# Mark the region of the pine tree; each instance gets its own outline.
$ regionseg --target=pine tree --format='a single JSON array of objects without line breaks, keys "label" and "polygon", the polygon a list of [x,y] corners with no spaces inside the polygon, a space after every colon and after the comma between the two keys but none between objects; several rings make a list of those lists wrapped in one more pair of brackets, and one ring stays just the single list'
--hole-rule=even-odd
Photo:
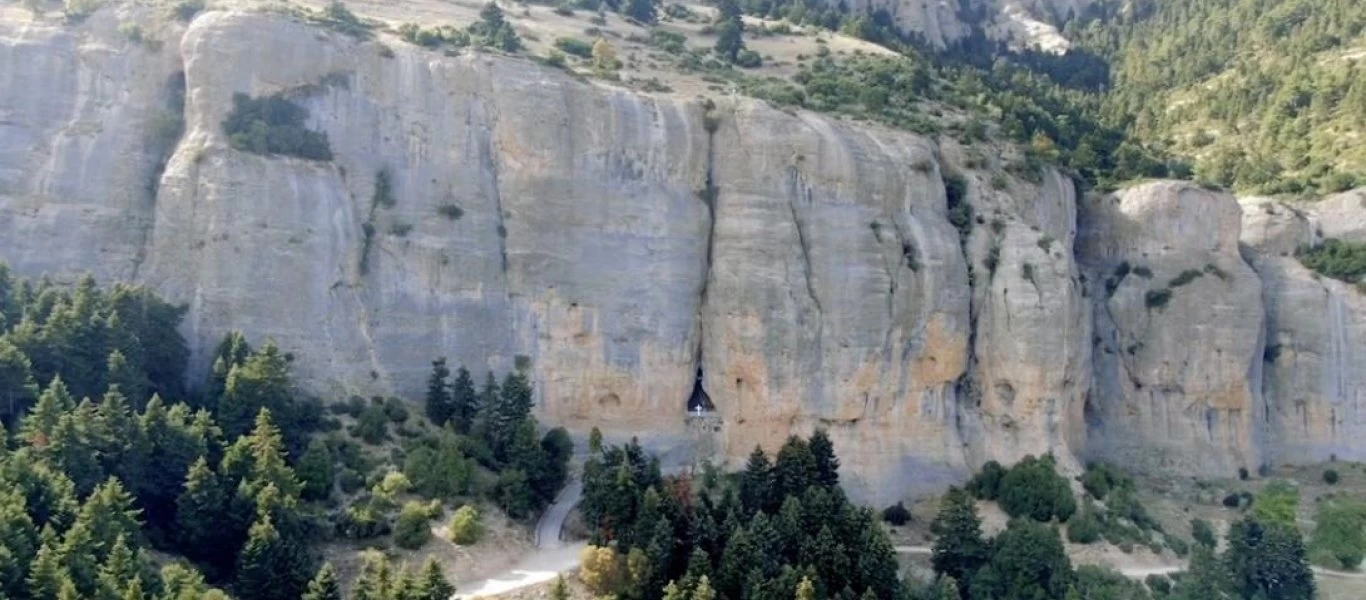
[{"label": "pine tree", "polygon": [[745,469],[740,476],[739,487],[740,500],[746,514],[752,514],[771,506],[775,501],[772,466],[762,448],[756,446],[750,455]]},{"label": "pine tree", "polygon": [[829,488],[837,488],[839,484],[839,461],[834,450],[833,444],[824,429],[819,429],[810,437],[808,445],[814,459],[815,473],[815,484]]},{"label": "pine tree", "polygon": [[935,572],[942,576],[951,577],[958,581],[968,581],[979,568],[986,563],[990,555],[989,543],[982,537],[981,524],[971,497],[960,488],[951,488],[941,502],[940,511],[931,525],[931,531],[937,536],[932,549],[932,562]]},{"label": "pine tree", "polygon": [[474,386],[470,372],[462,365],[458,370],[455,378],[450,387],[451,413],[450,419],[453,423],[456,432],[463,434],[470,431],[480,406],[479,399]]},{"label": "pine tree", "polygon": [[60,376],[56,376],[39,397],[38,402],[23,420],[20,435],[25,442],[37,448],[45,447],[49,442],[63,415],[73,411],[75,404]]},{"label": "pine tree", "polygon": [[450,371],[447,366],[446,359],[442,357],[432,362],[432,373],[429,377],[426,398],[426,414],[431,421],[438,426],[445,426],[456,415],[449,381]]},{"label": "pine tree", "polygon": [[324,563],[315,578],[309,582],[307,593],[303,596],[303,600],[342,600],[343,598],[335,570],[331,563]]},{"label": "pine tree", "polygon": [[816,592],[814,584],[809,577],[803,577],[796,589],[795,596],[795,600],[815,600],[816,596]]},{"label": "pine tree", "polygon": [[332,455],[326,442],[320,437],[315,437],[310,441],[307,449],[300,458],[297,467],[297,474],[302,484],[301,494],[303,498],[311,500],[324,500],[331,495],[335,480],[335,473]]},{"label": "pine tree", "polygon": [[253,425],[253,421],[264,408],[283,418],[288,424],[293,396],[288,364],[283,354],[273,342],[268,342],[242,364],[231,368],[227,377],[224,394],[217,411],[218,421],[225,434],[231,439],[248,432]]},{"label": "pine tree", "polygon": [[29,357],[4,336],[0,336],[0,421],[14,421],[38,396],[38,388],[33,377],[32,365]]},{"label": "pine tree", "polygon": [[135,405],[140,406],[144,404],[147,397],[147,382],[144,374],[133,366],[121,350],[115,349],[110,354],[106,362],[107,380],[110,390],[116,389],[127,397],[132,399]]},{"label": "pine tree", "polygon": [[799,496],[816,481],[816,461],[807,442],[796,436],[790,436],[779,451],[775,460],[773,470],[774,494],[780,497],[791,495]]},{"label": "pine tree", "polygon": [[38,551],[30,567],[27,582],[27,592],[32,600],[54,600],[59,596],[64,585],[71,585],[71,579],[61,564],[62,560],[59,551],[53,546],[45,543]]},{"label": "pine tree", "polygon": [[276,571],[276,562],[283,559],[280,536],[268,516],[254,523],[249,531],[247,542],[239,554],[234,582],[234,589],[238,597],[265,600],[294,600],[287,592],[292,586],[281,581],[281,576]]},{"label": "pine tree", "polygon": [[140,540],[141,525],[139,521],[140,511],[134,507],[134,501],[119,480],[112,478],[95,488],[94,492],[86,499],[76,520],[76,525],[88,527],[96,548],[100,549],[96,557],[102,561],[120,537],[130,540]]},{"label": "pine tree", "polygon": [[1298,529],[1278,523],[1265,524],[1250,517],[1232,525],[1227,537],[1229,543],[1224,559],[1236,592],[1243,598],[1263,597],[1290,600],[1309,600],[1314,597],[1315,587],[1313,576],[1308,564],[1307,552]]},{"label": "pine tree", "polygon": [[207,460],[201,456],[190,468],[184,486],[184,490],[177,499],[176,527],[175,531],[179,549],[189,557],[208,561],[216,555],[220,557],[226,542],[220,520],[226,507],[226,498],[218,479],[209,466]]},{"label": "pine tree", "polygon": [[[448,600],[457,589],[445,577],[439,563],[433,558],[429,558],[423,568],[417,589],[417,600]],[[554,593],[552,588],[552,598]]]},{"label": "pine tree", "polygon": [[708,576],[703,575],[699,581],[691,596],[691,600],[716,600],[717,596],[716,592],[711,586]]}]

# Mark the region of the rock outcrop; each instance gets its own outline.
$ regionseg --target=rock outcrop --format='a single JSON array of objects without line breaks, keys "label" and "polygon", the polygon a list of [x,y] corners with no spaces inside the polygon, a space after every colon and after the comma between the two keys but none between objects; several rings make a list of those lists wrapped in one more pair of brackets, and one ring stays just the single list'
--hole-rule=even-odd
[{"label": "rock outcrop", "polygon": [[1113,196],[1094,198],[1082,208],[1078,254],[1084,262],[1095,311],[1094,388],[1083,413],[1089,429],[1088,454],[1144,470],[1224,475],[1261,463],[1257,436],[1263,414],[1261,386],[1263,306],[1258,276],[1238,253],[1241,212],[1232,196],[1211,192],[1185,182],[1160,182],[1138,186]]},{"label": "rock outcrop", "polygon": [[1366,196],[1361,190],[1331,197],[1309,205],[1294,205],[1266,199],[1243,200],[1245,229],[1242,238],[1251,261],[1261,278],[1266,306],[1266,348],[1264,354],[1264,383],[1269,461],[1277,463],[1310,463],[1340,458],[1358,460],[1366,454],[1362,432],[1366,430],[1366,375],[1355,369],[1361,357],[1366,356],[1366,298],[1355,286],[1318,275],[1293,258],[1295,250],[1320,242],[1324,236],[1366,243],[1366,214],[1362,201]]},{"label": "rock outcrop", "polygon": [[[430,360],[442,355],[479,373],[526,369],[536,384],[538,417],[581,434],[596,426],[617,439],[637,435],[655,451],[736,463],[757,444],[773,449],[789,435],[829,429],[854,494],[881,504],[957,482],[982,462],[1054,451],[1069,468],[1096,457],[1140,469],[1223,475],[1269,462],[1366,457],[1358,399],[1365,383],[1350,368],[1366,329],[1366,306],[1351,286],[1316,279],[1291,256],[1298,246],[1363,220],[1355,195],[1323,204],[1333,223],[1239,206],[1233,198],[1174,181],[1143,185],[1112,196],[1079,199],[1069,178],[1048,169],[1033,183],[973,171],[955,147],[910,134],[734,99],[718,102],[640,94],[583,81],[524,60],[477,54],[446,56],[404,44],[357,40],[276,15],[211,11],[186,24],[147,19],[164,48],[132,42],[118,31],[119,14],[104,9],[77,27],[45,25],[4,13],[0,30],[0,256],[22,273],[79,273],[144,282],[190,307],[184,330],[201,371],[218,337],[234,328],[294,351],[298,380],[325,399],[373,393],[419,396]],[[233,151],[221,126],[236,93],[262,96],[279,92],[309,109],[308,127],[327,133],[335,158],[324,162]],[[687,415],[698,372],[715,413]],[[392,205],[375,197],[381,176],[392,182]]]}]

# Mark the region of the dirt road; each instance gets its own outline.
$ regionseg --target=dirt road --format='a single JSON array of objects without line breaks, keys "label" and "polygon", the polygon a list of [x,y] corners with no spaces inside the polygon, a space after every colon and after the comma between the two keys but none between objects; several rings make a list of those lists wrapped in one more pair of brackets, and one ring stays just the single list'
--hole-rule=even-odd
[{"label": "dirt road", "polygon": [[459,591],[453,598],[457,600],[464,600],[502,594],[524,587],[550,581],[561,573],[578,567],[580,553],[587,543],[581,542],[567,544],[561,540],[561,533],[568,515],[581,499],[583,487],[581,481],[575,480],[568,484],[539,520],[535,532],[536,551],[526,557],[510,570],[489,579],[467,583],[458,583]]}]

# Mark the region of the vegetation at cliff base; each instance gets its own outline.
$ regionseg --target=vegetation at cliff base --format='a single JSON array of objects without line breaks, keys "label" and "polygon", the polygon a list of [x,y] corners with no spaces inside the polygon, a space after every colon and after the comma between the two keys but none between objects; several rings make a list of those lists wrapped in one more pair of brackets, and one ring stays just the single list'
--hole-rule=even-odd
[{"label": "vegetation at cliff base", "polygon": [[698,483],[685,476],[662,476],[658,463],[634,441],[624,446],[597,447],[585,465],[583,514],[593,533],[580,576],[594,593],[641,599],[678,598],[795,598],[808,587],[812,598],[900,598],[904,594],[892,545],[873,512],[850,503],[839,486],[839,462],[825,433],[818,432],[808,439],[790,437],[773,459],[757,448],[743,471],[733,480]]},{"label": "vegetation at cliff base", "polygon": [[[478,542],[483,525],[478,503],[496,504],[515,519],[528,516],[564,485],[571,445],[562,429],[543,434],[529,414],[533,390],[522,373],[510,373],[499,384],[490,373],[478,394],[464,368],[453,384],[435,375],[428,399],[436,404],[433,421],[415,415],[396,397],[333,403],[330,417],[318,400],[298,392],[291,379],[293,356],[270,341],[254,348],[241,333],[228,333],[209,356],[213,366],[200,383],[185,386],[188,349],[177,331],[184,310],[141,288],[123,285],[101,288],[88,276],[73,286],[17,278],[0,262],[0,597],[22,600],[81,598],[131,600],[248,598],[259,599],[340,598],[336,571],[321,561],[321,545],[341,539],[414,550],[433,542],[432,523],[451,517],[452,534],[461,544]],[[444,600],[454,591],[435,562],[413,570],[376,555],[356,577],[353,596],[389,600]]]}]

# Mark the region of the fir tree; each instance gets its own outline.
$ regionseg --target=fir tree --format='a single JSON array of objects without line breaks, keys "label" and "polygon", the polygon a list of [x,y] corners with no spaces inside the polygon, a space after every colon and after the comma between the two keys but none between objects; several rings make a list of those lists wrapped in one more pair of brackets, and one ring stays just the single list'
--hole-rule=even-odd
[{"label": "fir tree", "polygon": [[20,433],[21,438],[30,445],[39,448],[45,447],[49,442],[59,423],[62,416],[72,411],[76,407],[72,398],[60,376],[56,376],[39,397],[38,402],[24,419]]},{"label": "fir tree", "polygon": [[772,467],[762,448],[756,446],[750,455],[745,469],[741,474],[739,483],[741,503],[747,514],[752,514],[773,504],[776,500],[774,496]]},{"label": "fir tree", "polygon": [[284,417],[290,416],[292,393],[288,364],[283,354],[273,342],[269,342],[241,365],[232,367],[228,374],[222,399],[219,403],[217,414],[219,424],[230,439],[246,433],[253,427],[253,421],[263,409]]},{"label": "fir tree", "polygon": [[191,467],[187,475],[183,491],[177,499],[176,534],[179,549],[189,557],[209,561],[216,555],[220,556],[226,541],[220,521],[226,506],[226,498],[218,479],[209,466],[207,460],[201,456]]},{"label": "fir tree", "polygon": [[315,438],[310,441],[307,449],[300,458],[297,467],[297,474],[302,484],[301,497],[310,500],[325,500],[331,495],[335,480],[335,473],[332,455],[326,442],[321,438]]},{"label": "fir tree", "polygon": [[130,540],[139,540],[141,530],[139,521],[140,511],[134,507],[134,500],[119,481],[112,478],[95,488],[94,492],[86,499],[76,520],[76,526],[87,526],[98,550],[97,558],[102,561],[120,537]]},{"label": "fir tree", "polygon": [[808,445],[814,460],[815,474],[815,484],[829,488],[837,488],[839,484],[839,460],[836,455],[832,443],[824,429],[819,429],[810,437]]},{"label": "fir tree", "polygon": [[450,371],[447,366],[446,359],[442,357],[432,362],[432,372],[429,377],[426,398],[426,414],[431,421],[438,426],[445,426],[456,415],[449,381]]},{"label": "fir tree", "polygon": [[[439,563],[433,558],[429,558],[423,568],[417,588],[417,600],[448,600],[457,589],[445,577]],[[552,588],[552,598],[554,593]]]},{"label": "fir tree", "polygon": [[134,367],[126,356],[120,350],[116,349],[109,354],[106,364],[108,385],[111,391],[115,389],[127,397],[132,399],[135,405],[141,406],[146,400],[148,387],[144,373]]},{"label": "fir tree", "polygon": [[970,580],[979,568],[986,563],[990,555],[989,543],[982,537],[981,524],[971,497],[961,489],[952,487],[941,502],[940,511],[931,525],[931,531],[937,536],[932,549],[932,563],[936,573],[962,581]]},{"label": "fir tree", "polygon": [[63,586],[71,584],[71,579],[62,565],[60,553],[55,547],[49,544],[44,544],[38,551],[30,567],[27,583],[29,597],[35,600],[52,600],[58,597]]},{"label": "fir tree", "polygon": [[[4,336],[0,336],[0,421],[13,421],[28,408],[38,396],[38,389],[33,376],[32,366],[30,358]],[[4,326],[0,326],[2,332]]]},{"label": "fir tree", "polygon": [[266,600],[294,600],[296,596],[289,593],[294,586],[285,581],[277,570],[277,563],[284,558],[280,536],[268,517],[264,517],[253,524],[249,531],[247,541],[238,558],[234,582],[234,590],[239,597]]},{"label": "fir tree", "polygon": [[462,365],[458,370],[455,378],[450,387],[451,413],[450,419],[456,432],[463,434],[470,431],[480,406],[479,398],[476,392],[470,372]]},{"label": "fir tree", "polygon": [[309,582],[308,589],[302,600],[343,600],[342,594],[335,570],[331,563],[324,563],[315,578]]},{"label": "fir tree", "polygon": [[807,442],[796,436],[790,436],[779,451],[775,460],[773,471],[775,494],[779,497],[791,495],[800,496],[806,489],[816,482],[816,461]]}]

